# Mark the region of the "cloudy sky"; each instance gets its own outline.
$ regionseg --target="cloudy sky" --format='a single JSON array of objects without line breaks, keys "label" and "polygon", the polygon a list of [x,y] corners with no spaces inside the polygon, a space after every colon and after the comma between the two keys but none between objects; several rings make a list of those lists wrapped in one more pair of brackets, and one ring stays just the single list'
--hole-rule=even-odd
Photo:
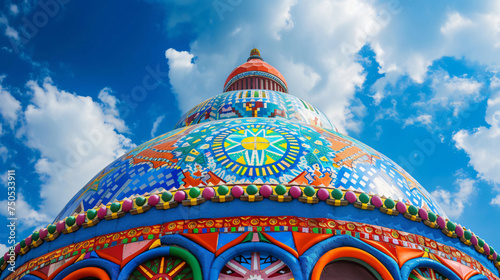
[{"label": "cloudy sky", "polygon": [[[0,139],[1,201],[6,199],[6,170],[15,169],[18,189],[19,238],[24,238],[34,230],[51,222],[66,202],[94,175],[114,159],[150,138],[169,131],[185,111],[207,98],[221,93],[224,81],[232,69],[245,61],[252,46],[259,48],[264,59],[281,71],[287,80],[290,92],[321,108],[340,131],[358,139],[395,160],[431,192],[452,219],[468,227],[494,247],[500,249],[497,231],[500,218],[500,72],[500,1],[413,1],[409,0],[255,1],[229,0],[199,1],[130,1],[125,5],[120,1],[94,1],[44,0],[40,2],[5,0],[0,12]],[[7,236],[4,230],[0,235],[0,251],[5,251]],[[6,224],[7,208],[0,206],[0,224]]]}]

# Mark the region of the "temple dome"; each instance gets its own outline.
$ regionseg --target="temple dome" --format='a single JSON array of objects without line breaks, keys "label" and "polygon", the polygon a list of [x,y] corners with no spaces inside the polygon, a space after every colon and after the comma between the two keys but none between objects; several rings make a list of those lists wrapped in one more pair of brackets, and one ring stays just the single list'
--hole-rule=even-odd
[{"label": "temple dome", "polygon": [[[373,149],[352,138],[338,133],[324,113],[302,99],[278,90],[246,88],[246,84],[241,90],[226,91],[197,105],[179,120],[174,129],[139,146],[112,163],[98,174],[69,202],[57,219],[119,200],[147,194],[197,187],[224,185],[273,184],[312,186],[320,188],[350,190],[377,195],[420,207],[445,217],[445,213],[428,192],[405,171],[391,160]],[[227,79],[225,88],[250,72],[250,79],[263,78],[265,73],[280,79],[286,90],[286,81],[276,69],[263,61],[258,50],[253,49],[247,62],[233,70]]]},{"label": "temple dome", "polygon": [[[278,70],[262,60],[259,50],[252,48],[248,61],[233,70],[227,79],[224,92],[199,104],[183,116],[172,131],[144,143],[115,161],[98,174],[69,202],[57,219],[119,200],[147,194],[196,187],[224,185],[275,184],[337,188],[379,195],[383,198],[390,198],[420,207],[445,217],[445,213],[425,189],[398,165],[380,153],[354,139],[338,133],[324,113],[305,101],[287,93],[286,82]],[[283,88],[274,90],[254,88],[256,79],[261,82],[271,76],[280,81]],[[238,81],[247,78],[254,84],[240,83],[241,89],[228,91]]]},{"label": "temple dome", "polygon": [[[263,63],[258,49],[253,49],[248,60],[250,71],[238,66],[228,77],[224,92],[199,104],[182,117],[173,130],[140,145],[114,161],[95,176],[67,203],[54,222],[17,244],[19,275],[31,270],[47,279],[72,278],[67,269],[80,269],[84,264],[108,266],[112,263],[121,274],[102,279],[156,279],[164,277],[163,262],[174,260],[186,269],[184,279],[236,279],[235,269],[227,269],[228,264],[238,265],[244,263],[258,272],[271,270],[258,265],[264,263],[280,268],[280,273],[248,274],[240,279],[329,279],[317,276],[330,271],[338,259],[370,261],[374,272],[385,276],[359,279],[409,279],[430,272],[444,279],[429,268],[446,272],[446,279],[483,279],[471,275],[482,273],[490,279],[498,279],[494,267],[499,267],[500,257],[489,245],[466,228],[451,221],[432,197],[414,178],[389,158],[355,139],[339,133],[322,112],[307,102],[288,93],[285,81],[276,69],[266,64],[265,69],[250,68]],[[148,268],[161,263],[158,273]],[[42,273],[51,271],[59,276],[55,278]],[[0,269],[6,269],[6,262],[0,259]]]},{"label": "temple dome", "polygon": [[219,120],[182,127],[155,138],[139,146],[118,159],[100,172],[69,202],[57,219],[119,200],[144,195],[194,187],[225,185],[272,184],[325,187],[332,190],[337,188],[379,195],[383,198],[390,198],[420,207],[446,217],[444,212],[425,189],[405,171],[395,163],[380,153],[354,139],[320,127],[279,118],[259,118]]}]

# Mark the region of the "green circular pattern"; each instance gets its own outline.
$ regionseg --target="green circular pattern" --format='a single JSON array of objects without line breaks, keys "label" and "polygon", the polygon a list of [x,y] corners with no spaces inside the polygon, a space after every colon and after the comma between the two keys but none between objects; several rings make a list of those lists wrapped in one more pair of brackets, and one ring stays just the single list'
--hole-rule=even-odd
[{"label": "green circular pattern", "polygon": [[310,186],[306,186],[304,189],[304,194],[309,197],[315,196],[313,195],[316,193],[314,187]]},{"label": "green circular pattern", "polygon": [[454,232],[456,228],[456,226],[453,222],[449,221],[448,220],[446,227],[447,225],[447,229],[450,231]]},{"label": "green circular pattern", "polygon": [[197,187],[193,187],[191,188],[190,188],[189,192],[189,196],[192,198],[196,198],[200,196],[200,192],[201,193],[199,188]]},{"label": "green circular pattern", "polygon": [[432,212],[428,212],[428,218],[430,222],[435,222],[437,220],[437,216]]},{"label": "green circular pattern", "polygon": [[97,215],[97,211],[94,209],[89,209],[91,210],[87,210],[87,217],[89,220],[93,220]]},{"label": "green circular pattern", "polygon": [[472,238],[472,234],[469,230],[465,230],[467,231],[464,231],[464,237],[466,240],[470,240]]},{"label": "green circular pattern", "polygon": [[285,195],[287,191],[287,190],[285,186],[280,184],[281,185],[277,185],[275,188],[275,192],[279,195]]},{"label": "green circular pattern", "polygon": [[117,202],[115,202],[111,204],[110,208],[111,212],[115,213],[119,211],[121,207],[121,204]]},{"label": "green circular pattern", "polygon": [[136,198],[135,201],[136,205],[140,207],[144,205],[146,202],[146,198],[142,196],[140,196]]},{"label": "green circular pattern", "polygon": [[393,209],[395,205],[395,203],[392,199],[388,198],[384,201],[384,206],[389,209]]},{"label": "green circular pattern", "polygon": [[370,197],[365,193],[361,193],[358,198],[361,203],[365,203],[365,204],[369,203],[370,199]]},{"label": "green circular pattern", "polygon": [[412,205],[411,204],[408,208],[408,212],[412,215],[417,215],[418,213],[418,208]]},{"label": "green circular pattern", "polygon": [[167,191],[165,192],[163,192],[161,196],[162,200],[165,202],[169,202],[172,198],[173,196],[171,192]]},{"label": "green circular pattern", "polygon": [[55,233],[56,229],[56,225],[52,224],[47,227],[49,233],[51,234]]},{"label": "green circular pattern", "polygon": [[342,191],[338,189],[333,189],[331,193],[333,198],[337,200],[338,200],[342,199],[343,195],[343,192]]},{"label": "green circular pattern", "polygon": [[247,194],[249,195],[253,195],[257,194],[258,190],[257,186],[255,185],[248,185],[246,189]]},{"label": "green circular pattern", "polygon": [[71,227],[72,226],[75,224],[76,218],[74,216],[70,216],[68,217],[67,217],[65,221],[67,226]]},{"label": "green circular pattern", "polygon": [[217,189],[217,193],[220,195],[224,196],[228,194],[229,192],[229,188],[227,186],[223,185],[219,186]]},{"label": "green circular pattern", "polygon": [[484,240],[483,240],[480,238],[478,238],[478,246],[482,248],[483,247],[485,243]]}]

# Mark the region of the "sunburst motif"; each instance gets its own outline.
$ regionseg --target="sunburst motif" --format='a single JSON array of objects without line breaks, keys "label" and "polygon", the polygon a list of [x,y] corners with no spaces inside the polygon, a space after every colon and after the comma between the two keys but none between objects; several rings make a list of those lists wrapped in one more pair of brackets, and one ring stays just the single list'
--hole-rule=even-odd
[{"label": "sunburst motif", "polygon": [[281,173],[295,163],[300,150],[298,140],[287,130],[282,127],[273,126],[265,124],[253,124],[251,125],[242,125],[231,128],[224,131],[215,137],[212,147],[216,159],[227,169],[239,175],[256,176],[266,176]]},{"label": "sunburst motif", "polygon": [[244,130],[239,130],[227,137],[224,142],[224,149],[231,159],[244,165],[253,166],[261,166],[274,163],[281,159],[286,152],[288,144],[284,137],[275,131],[266,129],[257,129]]}]

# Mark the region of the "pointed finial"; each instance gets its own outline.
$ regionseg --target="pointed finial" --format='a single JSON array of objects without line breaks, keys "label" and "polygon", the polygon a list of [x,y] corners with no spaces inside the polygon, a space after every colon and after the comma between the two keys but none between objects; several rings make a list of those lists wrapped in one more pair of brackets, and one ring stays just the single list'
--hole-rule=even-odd
[{"label": "pointed finial", "polygon": [[263,60],[258,49],[257,48],[253,48],[250,53],[250,57],[246,60],[248,61],[252,59],[258,59]]}]

